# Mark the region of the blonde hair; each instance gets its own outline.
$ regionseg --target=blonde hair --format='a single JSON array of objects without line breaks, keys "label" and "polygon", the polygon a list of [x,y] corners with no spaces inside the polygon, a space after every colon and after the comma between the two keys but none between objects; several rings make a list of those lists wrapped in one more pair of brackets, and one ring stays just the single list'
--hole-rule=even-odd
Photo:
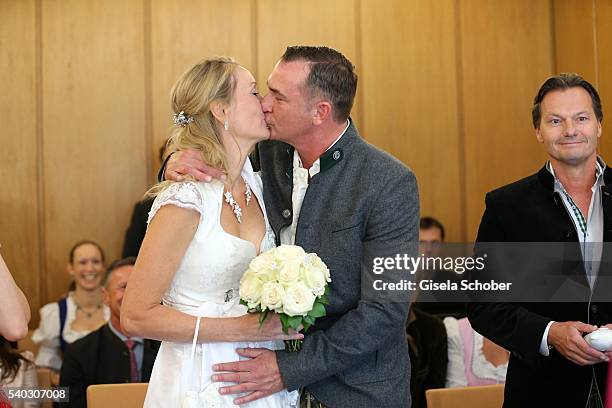
[{"label": "blonde hair", "polygon": [[[227,172],[228,168],[227,158],[217,121],[211,110],[212,103],[220,103],[224,105],[229,105],[235,90],[236,83],[234,75],[239,63],[229,57],[218,57],[201,61],[186,71],[178,80],[173,87],[171,93],[171,106],[174,114],[178,114],[182,111],[194,120],[184,126],[174,126],[167,144],[165,157],[177,151],[189,149],[195,149],[200,150],[204,163]],[[146,194],[150,197],[158,194],[170,185],[173,181],[163,181],[151,188]]]}]

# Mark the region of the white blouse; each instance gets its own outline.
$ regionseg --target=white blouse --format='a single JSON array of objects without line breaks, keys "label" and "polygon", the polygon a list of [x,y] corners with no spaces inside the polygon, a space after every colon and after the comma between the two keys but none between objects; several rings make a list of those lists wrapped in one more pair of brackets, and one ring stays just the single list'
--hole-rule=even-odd
[{"label": "white blouse", "polygon": [[[468,380],[465,371],[465,356],[464,347],[457,319],[452,317],[446,317],[443,321],[446,328],[448,341],[448,360],[446,380],[446,387],[461,387],[468,386]],[[477,377],[501,383],[505,383],[506,374],[508,363],[502,364],[497,367],[487,360],[483,353],[483,336],[473,330],[472,359],[472,364],[471,371]]]},{"label": "white blouse", "polygon": [[[5,390],[9,388],[22,388],[26,387],[31,388],[38,388],[38,382],[36,368],[35,364],[20,360],[20,367],[14,379],[10,382],[2,382],[0,384]],[[16,400],[12,401],[12,408],[36,408],[40,406],[38,402],[30,401],[27,402],[23,400]],[[29,351],[25,351],[21,354],[30,361],[33,361],[34,357],[33,353]]]},{"label": "white blouse", "polygon": [[[57,302],[53,302],[43,306],[40,310],[40,320],[39,327],[33,332],[32,341],[40,345],[35,361],[36,365],[42,367],[48,367],[58,371],[61,369],[62,361],[62,355],[60,347],[59,330],[60,332],[59,311],[59,306]],[[76,318],[77,306],[73,299],[73,292],[70,292],[67,298],[67,304],[66,321],[63,330],[63,337],[66,343],[71,343],[89,334],[92,331],[77,331],[72,329],[72,324]],[[103,307],[105,321],[108,321],[110,317],[110,310],[105,304]]]}]

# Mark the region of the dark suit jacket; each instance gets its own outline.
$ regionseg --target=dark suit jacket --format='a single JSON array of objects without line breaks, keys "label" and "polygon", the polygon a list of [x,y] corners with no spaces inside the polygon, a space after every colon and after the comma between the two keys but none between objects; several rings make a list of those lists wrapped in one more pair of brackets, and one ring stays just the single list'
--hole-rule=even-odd
[{"label": "dark suit jacket", "polygon": [[[72,343],[66,349],[60,376],[60,386],[69,388],[70,402],[62,406],[86,408],[86,390],[89,385],[99,384],[125,383],[130,381],[130,364],[129,353],[124,342],[115,335],[106,324],[99,329]],[[159,341],[145,340],[143,358],[141,370],[142,374],[141,382],[149,381],[154,362],[160,345]]]},{"label": "dark suit jacket", "polygon": [[[511,352],[506,381],[504,407],[525,407],[548,406],[581,408],[585,406],[593,375],[603,395],[605,389],[606,363],[583,367],[571,362],[553,349],[547,358],[539,353],[540,343],[548,322],[552,320],[561,322],[574,320],[600,326],[612,322],[612,304],[595,301],[590,302],[590,291],[582,262],[578,262],[577,272],[571,278],[583,289],[576,295],[582,297],[573,303],[554,303],[548,302],[515,304],[507,303],[473,303],[468,306],[469,319],[475,330]],[[486,208],[479,228],[477,242],[575,242],[579,252],[577,234],[572,220],[565,208],[561,198],[554,190],[554,178],[546,169],[542,168],[538,173],[489,193],[486,197]],[[604,175],[605,184],[602,188],[602,200],[604,216],[604,242],[612,241],[612,201],[608,186],[612,185],[612,169],[606,168]],[[612,299],[612,293],[599,284],[608,272],[603,267],[593,292],[593,299]],[[602,259],[608,259],[610,255],[605,249]]]},{"label": "dark suit jacket", "polygon": [[148,214],[154,201],[154,198],[147,198],[135,204],[134,207],[130,223],[126,231],[123,245],[122,258],[133,256],[137,257],[147,229]]},{"label": "dark suit jacket", "polygon": [[[326,317],[318,319],[316,325],[307,332],[301,351],[297,353],[277,352],[277,361],[286,387],[291,391],[303,386],[328,407],[408,407],[410,402],[409,381],[410,366],[405,331],[408,303],[366,300],[361,297],[361,262],[368,253],[381,247],[397,249],[404,253],[409,252],[409,244],[418,241],[419,206],[416,179],[410,170],[393,157],[363,141],[352,123],[343,137],[321,157],[321,172],[311,179],[302,205],[295,241],[308,252],[316,252],[330,268],[332,279]],[[264,187],[264,199],[269,220],[279,242],[280,230],[292,223],[292,178],[293,148],[281,142],[269,141],[258,144],[254,166],[261,168]]]}]

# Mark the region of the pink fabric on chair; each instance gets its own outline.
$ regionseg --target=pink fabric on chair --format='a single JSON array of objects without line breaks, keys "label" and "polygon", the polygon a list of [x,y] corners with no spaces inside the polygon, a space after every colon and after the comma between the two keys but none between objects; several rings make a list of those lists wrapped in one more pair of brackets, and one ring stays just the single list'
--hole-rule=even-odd
[{"label": "pink fabric on chair", "polygon": [[497,384],[496,381],[484,378],[477,377],[472,370],[472,364],[474,349],[474,332],[469,322],[468,318],[458,319],[458,323],[464,349],[464,362],[465,370],[468,386],[475,386],[492,385]]}]

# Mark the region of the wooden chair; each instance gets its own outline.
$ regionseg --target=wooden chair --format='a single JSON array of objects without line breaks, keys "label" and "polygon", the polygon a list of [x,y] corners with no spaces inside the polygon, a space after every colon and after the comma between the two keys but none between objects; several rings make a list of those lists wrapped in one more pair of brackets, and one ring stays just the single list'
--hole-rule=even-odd
[{"label": "wooden chair", "polygon": [[501,408],[503,404],[504,384],[497,385],[464,387],[432,389],[426,391],[427,408],[462,408],[466,407],[475,408]]},{"label": "wooden chair", "polygon": [[[51,388],[51,370],[48,368],[44,368],[40,367],[36,369],[37,373],[38,384],[38,388]],[[52,408],[53,404],[51,401],[45,401],[40,404],[40,408]]]},{"label": "wooden chair", "polygon": [[87,388],[87,408],[106,408],[110,407],[133,408],[140,408],[143,406],[148,386],[148,383],[127,383],[123,384],[106,384],[92,385]]}]

